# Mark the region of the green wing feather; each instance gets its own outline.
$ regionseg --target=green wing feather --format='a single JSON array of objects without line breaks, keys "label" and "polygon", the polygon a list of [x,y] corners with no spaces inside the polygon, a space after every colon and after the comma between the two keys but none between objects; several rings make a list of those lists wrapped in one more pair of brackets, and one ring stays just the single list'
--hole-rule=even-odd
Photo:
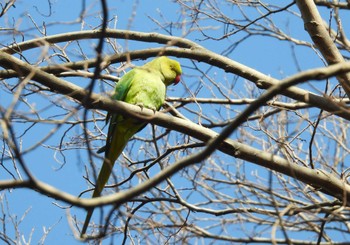
[{"label": "green wing feather", "polygon": [[[124,75],[117,84],[112,98],[116,100],[124,101],[128,103],[138,105],[155,110],[159,110],[165,100],[166,86],[178,82],[181,72],[181,68],[178,62],[165,57],[159,57],[139,68],[135,68]],[[111,174],[115,162],[125,147],[130,138],[136,133],[145,127],[146,123],[130,118],[126,118],[121,115],[114,113],[107,113],[106,123],[110,121],[108,129],[106,144],[104,148],[99,150],[99,152],[105,151],[105,157],[99,174],[96,183],[92,197],[99,197]],[[94,209],[89,209],[82,229],[81,236],[85,234]]]},{"label": "green wing feather", "polygon": [[[106,123],[110,122],[108,129],[106,144],[103,150],[105,153],[105,157],[100,171],[97,179],[94,191],[92,197],[99,197],[103,189],[107,182],[112,171],[113,166],[117,157],[121,154],[128,140],[124,137],[120,137],[125,129],[126,125],[126,121],[121,115],[108,113],[106,117]],[[125,98],[134,78],[135,70],[131,70],[122,77],[116,85],[114,93],[112,96],[112,99],[123,101]],[[94,210],[90,209],[87,214],[82,230],[82,235],[86,233],[87,228]],[[109,149],[113,149],[112,151]]]}]

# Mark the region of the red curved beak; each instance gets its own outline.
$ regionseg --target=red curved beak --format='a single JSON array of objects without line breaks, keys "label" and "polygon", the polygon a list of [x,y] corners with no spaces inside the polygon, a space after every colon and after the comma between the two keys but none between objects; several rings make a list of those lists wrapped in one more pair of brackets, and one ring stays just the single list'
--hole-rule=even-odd
[{"label": "red curved beak", "polygon": [[174,80],[174,85],[178,84],[180,82],[181,78],[181,76],[179,75],[177,75]]}]

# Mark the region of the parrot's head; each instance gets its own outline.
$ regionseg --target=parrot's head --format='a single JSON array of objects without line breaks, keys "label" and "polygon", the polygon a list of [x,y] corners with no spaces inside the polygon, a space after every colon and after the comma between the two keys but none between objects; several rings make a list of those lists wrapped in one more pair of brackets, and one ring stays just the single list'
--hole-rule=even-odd
[{"label": "parrot's head", "polygon": [[161,73],[164,77],[164,82],[166,86],[173,84],[175,85],[180,82],[182,71],[181,67],[179,62],[171,59],[165,56],[161,56],[161,57],[155,59],[159,65],[159,68]]}]

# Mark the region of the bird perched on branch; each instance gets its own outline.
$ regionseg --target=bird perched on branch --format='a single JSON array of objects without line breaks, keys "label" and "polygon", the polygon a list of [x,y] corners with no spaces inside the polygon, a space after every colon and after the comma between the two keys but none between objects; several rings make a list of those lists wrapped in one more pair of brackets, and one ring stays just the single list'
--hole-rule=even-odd
[{"label": "bird perched on branch", "polygon": [[[116,100],[123,101],[132,104],[151,109],[155,111],[160,109],[163,104],[165,99],[167,86],[172,84],[176,85],[180,80],[180,76],[182,72],[180,63],[165,56],[161,56],[147,63],[140,67],[135,68],[125,74],[116,85],[112,98]],[[109,125],[106,144],[101,151],[105,151],[105,157],[100,171],[97,180],[92,197],[99,197],[111,174],[115,162],[132,136],[146,126],[146,123],[136,119],[125,117],[121,115],[113,113],[108,113],[106,120]],[[94,209],[89,209],[82,229],[81,236],[85,234],[91,218]]]}]

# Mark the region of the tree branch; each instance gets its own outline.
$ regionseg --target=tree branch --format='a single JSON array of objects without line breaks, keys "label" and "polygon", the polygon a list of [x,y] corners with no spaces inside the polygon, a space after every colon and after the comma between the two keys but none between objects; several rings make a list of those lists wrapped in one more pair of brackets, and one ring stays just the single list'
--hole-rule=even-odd
[{"label": "tree branch", "polygon": [[[320,51],[326,60],[328,64],[333,64],[343,62],[345,61],[344,58],[336,46],[333,39],[330,37],[329,33],[323,23],[323,19],[321,17],[313,0],[296,0],[297,4],[302,15],[303,20],[305,29],[309,34],[316,46]],[[350,96],[350,73],[343,73],[336,76],[339,82],[345,91],[349,98]]]},{"label": "tree branch", "polygon": [[[128,200],[146,191],[181,169],[196,162],[201,161],[205,155],[210,153],[217,147],[221,151],[232,156],[254,163],[293,177],[317,188],[321,191],[342,200],[347,204],[347,200],[350,196],[350,186],[334,175],[321,170],[305,168],[278,156],[251,147],[230,139],[226,139],[220,145],[216,144],[227,137],[233,129],[240,125],[249,114],[265,102],[272,96],[289,86],[312,79],[320,80],[346,72],[350,71],[350,62],[337,64],[324,68],[315,69],[300,73],[294,76],[284,80],[269,90],[267,97],[262,97],[251,104],[235,121],[236,125],[231,125],[232,128],[219,138],[217,133],[209,129],[200,126],[189,121],[174,117],[158,112],[154,112],[145,108],[141,109],[137,106],[118,101],[114,101],[109,98],[92,93],[87,97],[89,92],[75,85],[54,76],[15,58],[8,54],[0,52],[0,65],[8,69],[13,69],[24,76],[32,74],[34,80],[60,93],[71,97],[82,103],[85,107],[106,110],[112,112],[116,112],[127,116],[137,118],[179,131],[206,142],[211,140],[214,147],[209,148],[205,154],[196,154],[185,158],[169,166],[153,177],[139,185],[126,191],[121,192],[105,197],[90,199],[80,199],[39,181],[35,182],[35,188],[40,192],[53,197],[80,207],[92,207],[110,204],[119,205]],[[338,110],[344,110],[345,115],[350,113],[346,110],[342,109],[338,106]]]},{"label": "tree branch", "polygon": [[[106,56],[104,62],[106,66],[110,64],[128,60],[129,59],[144,59],[160,55],[170,55],[183,58],[188,58],[206,63],[221,68],[227,72],[235,74],[244,78],[252,82],[261,89],[266,89],[279,83],[279,80],[273,78],[251,68],[202,47],[186,39],[182,38],[174,37],[153,33],[147,33],[119,30],[106,30],[107,37],[122,38],[141,41],[164,43],[171,45],[175,45],[182,48],[168,47],[152,48],[144,50],[139,50]],[[343,111],[339,111],[339,107],[328,99],[297,87],[293,86],[282,92],[283,95],[298,101],[306,103],[346,119],[350,121],[350,114]],[[44,37],[31,41],[15,44],[6,48],[0,49],[6,52],[12,53],[19,50],[25,50],[43,45],[47,42],[61,42],[75,40],[72,38],[80,39],[97,38],[101,31],[85,31],[83,32],[73,32],[66,35],[56,35],[49,37]],[[54,66],[50,66],[39,68],[44,71],[57,75],[61,72],[83,69],[96,66],[96,59],[91,59],[77,62],[71,62]],[[5,78],[13,77],[19,75],[14,71],[8,70],[6,71],[0,71],[0,77]]]}]

